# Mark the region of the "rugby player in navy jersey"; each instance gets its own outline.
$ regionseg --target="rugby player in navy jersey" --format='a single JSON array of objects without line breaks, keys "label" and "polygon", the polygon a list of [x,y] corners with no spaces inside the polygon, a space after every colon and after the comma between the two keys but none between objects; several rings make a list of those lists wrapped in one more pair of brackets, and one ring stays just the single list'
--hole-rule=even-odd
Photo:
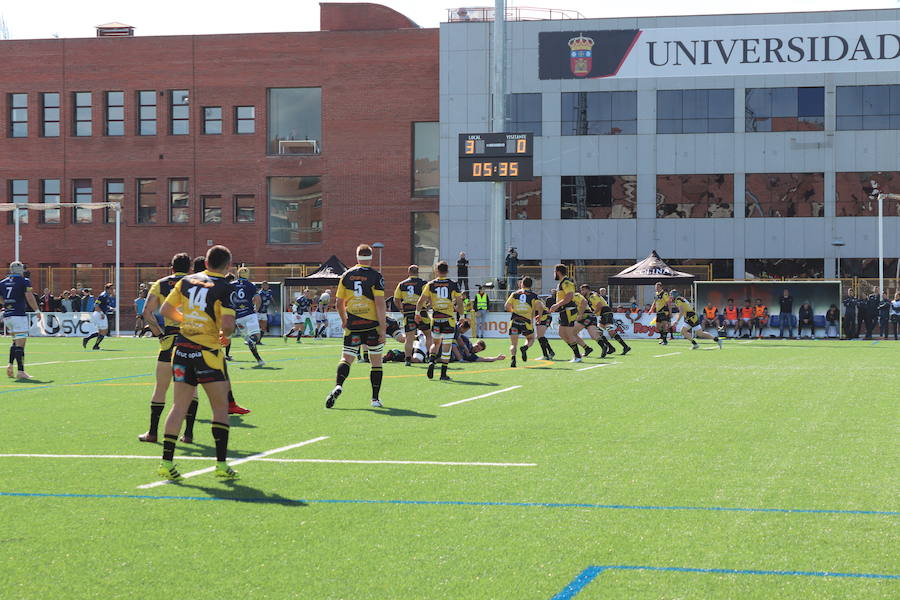
[{"label": "rugby player in navy jersey", "polygon": [[[25,269],[23,263],[15,261],[9,264],[9,275],[0,281],[0,304],[3,308],[3,318],[6,331],[12,336],[13,340],[9,353],[9,361],[7,369],[7,376],[19,379],[32,379],[24,369],[25,346],[30,326],[26,308],[30,308],[34,312],[40,314],[39,308],[33,294],[30,280],[24,276]],[[18,368],[14,371],[13,366],[14,362]]]},{"label": "rugby player in navy jersey", "polygon": [[235,311],[236,332],[242,336],[257,362],[257,366],[261,367],[265,365],[258,352],[256,345],[260,335],[259,321],[256,314],[261,305],[261,298],[255,286],[249,279],[250,269],[244,266],[237,269],[237,278],[229,284],[231,291],[231,303]]}]

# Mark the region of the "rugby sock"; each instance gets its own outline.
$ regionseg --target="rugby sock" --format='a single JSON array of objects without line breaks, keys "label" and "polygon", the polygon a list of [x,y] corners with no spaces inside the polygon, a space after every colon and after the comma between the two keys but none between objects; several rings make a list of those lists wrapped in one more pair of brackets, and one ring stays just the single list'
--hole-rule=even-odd
[{"label": "rugby sock", "polygon": [[252,339],[250,340],[249,341],[249,348],[254,357],[258,362],[262,360],[257,350],[256,345]]},{"label": "rugby sock", "polygon": [[436,363],[437,359],[437,355],[435,353],[431,353],[428,357],[428,362],[432,363]]},{"label": "rugby sock", "polygon": [[447,376],[448,364],[447,362],[442,362],[441,365],[441,377],[445,377]]},{"label": "rugby sock", "polygon": [[193,438],[193,429],[196,418],[198,407],[198,399],[194,398],[189,405],[185,418],[185,425],[184,436],[187,437]]},{"label": "rugby sock", "polygon": [[348,363],[341,361],[338,366],[337,369],[336,385],[341,386],[350,373],[350,366]]},{"label": "rugby sock", "polygon": [[85,345],[91,340],[99,336],[99,333],[96,332],[91,334],[83,341],[84,345]]},{"label": "rugby sock", "polygon": [[172,461],[176,445],[177,437],[176,435],[165,434],[163,444],[163,452],[162,459],[165,461]]},{"label": "rugby sock", "polygon": [[17,365],[19,371],[24,371],[24,359],[25,351],[24,347],[16,346],[16,353],[15,357]]},{"label": "rugby sock", "polygon": [[212,421],[212,434],[215,441],[216,451],[216,459],[218,462],[222,462],[226,461],[229,432],[229,424]]},{"label": "rugby sock", "polygon": [[230,356],[230,354],[231,344],[229,344],[225,346],[225,354],[226,356]]},{"label": "rugby sock", "polygon": [[581,355],[577,343],[570,343],[569,346],[572,350],[575,358],[581,358]]},{"label": "rugby sock", "polygon": [[9,360],[8,364],[11,365],[13,364],[16,358],[16,348],[17,346],[13,343],[10,347],[9,356]]},{"label": "rugby sock", "polygon": [[[233,393],[231,389],[229,389],[228,396],[228,400],[229,404],[236,404],[236,401],[234,397]],[[227,373],[226,371],[226,375],[227,377]]]},{"label": "rugby sock", "polygon": [[150,409],[150,422],[148,430],[149,433],[155,436],[157,434],[159,421],[165,406],[165,403],[159,403],[151,402]]},{"label": "rugby sock", "polygon": [[383,372],[382,367],[378,367],[372,366],[370,373],[370,380],[372,388],[372,399],[378,399],[383,376]]},{"label": "rugby sock", "polygon": [[101,343],[105,336],[101,335],[103,334],[98,334],[97,340],[94,344],[93,348],[95,349],[99,349]]},{"label": "rugby sock", "polygon": [[544,356],[549,356],[549,343],[546,337],[538,337],[538,341],[543,352]]},{"label": "rugby sock", "polygon": [[[627,343],[624,340],[621,336],[621,335],[617,333],[617,334],[614,335],[614,338],[623,348],[624,349],[628,347]],[[609,345],[611,349],[612,348],[612,344],[610,343]]]}]

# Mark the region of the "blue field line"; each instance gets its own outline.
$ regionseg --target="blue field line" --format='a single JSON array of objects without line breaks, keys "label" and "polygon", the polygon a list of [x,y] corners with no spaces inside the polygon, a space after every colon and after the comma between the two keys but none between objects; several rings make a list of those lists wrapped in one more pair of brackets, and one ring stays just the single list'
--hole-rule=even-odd
[{"label": "blue field line", "polygon": [[643,571],[658,571],[688,573],[703,573],[724,574],[823,577],[857,578],[868,579],[900,579],[900,575],[892,574],[849,573],[841,572],[756,570],[752,569],[747,570],[712,568],[661,567],[651,566],[627,565],[611,565],[607,566],[589,566],[580,573],[560,592],[551,598],[551,600],[571,600],[585,587],[605,571],[612,570]]},{"label": "blue field line", "polygon": [[151,373],[146,374],[142,374],[116,377],[85,381],[66,383],[54,385],[48,385],[29,387],[25,387],[0,391],[0,394],[10,393],[31,391],[50,388],[60,387],[81,385],[104,382],[124,379],[144,377],[154,375]]},{"label": "blue field line", "polygon": [[103,498],[118,499],[191,500],[216,500],[261,503],[334,504],[411,505],[442,506],[499,507],[540,508],[591,508],[617,510],[675,510],[780,513],[791,513],[887,516],[900,516],[900,512],[891,511],[839,509],[801,509],[708,507],[617,505],[582,503],[557,503],[493,501],[418,500],[343,499],[294,499],[263,497],[256,498],[250,497],[167,496],[120,494],[43,493],[19,492],[0,492],[0,496],[22,497],[70,498],[99,499]]}]

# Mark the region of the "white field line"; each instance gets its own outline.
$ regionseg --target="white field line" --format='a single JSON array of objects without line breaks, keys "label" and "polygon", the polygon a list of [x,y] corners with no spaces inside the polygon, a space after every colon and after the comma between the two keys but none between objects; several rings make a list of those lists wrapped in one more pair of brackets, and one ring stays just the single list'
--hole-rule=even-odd
[{"label": "white field line", "polygon": [[661,357],[664,357],[677,355],[683,353],[679,351],[680,352],[674,352],[658,355],[653,356],[657,358]]},{"label": "white field line", "polygon": [[[369,464],[463,466],[516,467],[535,467],[537,463],[468,462],[454,461],[423,461],[401,460],[368,460],[346,459],[298,459],[256,458],[256,462],[291,463],[324,463],[347,464]],[[149,456],[145,455],[93,455],[71,454],[23,454],[0,454],[0,458],[57,458],[80,459],[119,459],[160,460],[158,455]],[[175,456],[176,461],[188,460],[207,461],[214,461],[216,457],[200,456]]]},{"label": "white field line", "polygon": [[[39,362],[35,363],[29,362],[27,366],[37,366],[57,364],[64,364],[109,361],[150,359],[155,358],[157,354],[152,355],[132,356],[125,357],[99,358],[67,360]],[[309,350],[327,348],[333,348],[342,347],[338,344],[324,345],[310,345],[299,348],[264,348],[269,345],[265,343],[263,352],[267,353],[288,350]]]},{"label": "white field line", "polygon": [[735,342],[738,344],[749,344],[753,342],[754,340],[750,339],[752,340],[747,340]]},{"label": "white field line", "polygon": [[621,364],[618,362],[613,362],[611,363],[604,363],[576,369],[576,371],[584,371],[602,367],[618,364]]},{"label": "white field line", "polygon": [[[330,436],[321,436],[313,439],[266,451],[233,461],[229,464],[232,466],[259,459],[270,455],[321,441],[326,439]],[[210,467],[182,474],[182,478],[187,478],[214,471],[216,467]],[[148,489],[158,487],[172,482],[168,480],[162,480],[138,486],[138,489]]]},{"label": "white field line", "polygon": [[439,407],[448,407],[467,402],[488,397],[498,394],[510,391],[521,388],[521,385],[518,385],[495,391],[473,397],[452,402],[441,405]]}]

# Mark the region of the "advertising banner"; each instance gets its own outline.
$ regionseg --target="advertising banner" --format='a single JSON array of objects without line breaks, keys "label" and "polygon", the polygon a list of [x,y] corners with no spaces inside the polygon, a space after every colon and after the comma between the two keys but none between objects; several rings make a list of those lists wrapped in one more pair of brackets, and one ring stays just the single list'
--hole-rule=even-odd
[{"label": "advertising banner", "polygon": [[667,28],[634,30],[580,30],[539,33],[539,78],[543,80],[566,79],[661,77],[729,76],[839,72],[897,71],[900,66],[900,24],[896,21],[752,25],[722,27]]},{"label": "advertising banner", "polygon": [[[659,336],[655,324],[655,313],[641,315],[633,321],[628,317],[627,313],[614,313],[614,321],[617,332],[625,339],[650,339]],[[484,338],[503,338],[508,336],[508,328],[510,317],[509,313],[501,312],[488,312],[485,324]],[[552,324],[547,331],[547,338],[552,339],[558,339],[558,317],[554,315]],[[582,331],[581,336],[585,338],[589,337],[586,331]],[[676,327],[680,327],[680,320],[675,320]]]},{"label": "advertising banner", "polygon": [[[91,313],[68,313],[44,312],[41,319],[36,313],[29,313],[29,336],[36,337],[54,336],[59,337],[83,337],[95,332],[96,328],[91,319]],[[114,322],[109,325],[114,327]]]}]

